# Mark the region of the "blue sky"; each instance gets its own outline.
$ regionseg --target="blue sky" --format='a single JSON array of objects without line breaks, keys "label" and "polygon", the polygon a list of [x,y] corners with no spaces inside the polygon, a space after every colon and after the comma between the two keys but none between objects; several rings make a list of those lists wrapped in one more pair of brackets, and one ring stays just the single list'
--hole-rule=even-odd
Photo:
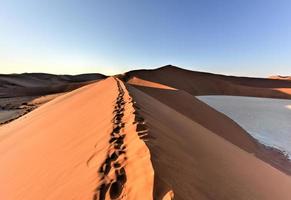
[{"label": "blue sky", "polygon": [[166,0],[44,0],[0,0],[0,73],[45,72],[61,74],[66,73],[72,74],[92,72],[99,72],[107,74],[121,73],[135,68],[153,68],[168,64],[177,65],[188,69],[218,73],[262,77],[276,74],[291,75],[291,1],[286,0]]}]

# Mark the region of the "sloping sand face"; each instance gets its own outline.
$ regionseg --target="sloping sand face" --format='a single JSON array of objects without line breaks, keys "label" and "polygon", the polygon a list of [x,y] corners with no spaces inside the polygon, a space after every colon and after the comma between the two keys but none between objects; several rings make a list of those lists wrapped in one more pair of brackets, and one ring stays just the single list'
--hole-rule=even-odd
[{"label": "sloping sand face", "polygon": [[10,200],[25,199],[33,200],[46,199],[126,199],[151,199],[153,187],[153,172],[150,160],[150,154],[145,144],[138,135],[135,111],[132,100],[122,82],[112,78],[89,85],[57,98],[36,110],[15,121],[0,128],[0,199]]},{"label": "sloping sand face", "polygon": [[175,199],[191,200],[194,199],[214,199],[218,200],[249,199],[275,200],[273,199],[287,200],[291,198],[291,178],[277,169],[262,161],[253,155],[245,151],[213,133],[191,119],[189,115],[182,114],[177,111],[135,88],[129,86],[130,93],[137,102],[140,109],[141,114],[145,119],[149,128],[149,140],[146,142],[151,152],[152,162],[155,173],[154,194],[155,199],[169,198],[174,195]]},{"label": "sloping sand face", "polygon": [[22,74],[0,74],[0,97],[15,97],[34,96],[38,96],[50,94],[63,92],[67,92],[88,84],[92,82],[92,81],[96,81],[101,80],[106,78],[106,76],[101,74],[91,74],[69,75],[59,75],[40,73],[24,73]]},{"label": "sloping sand face", "polygon": [[[200,199],[232,200],[237,199],[287,200],[291,199],[291,181],[290,177],[254,156],[251,152],[256,149],[255,144],[249,141],[242,130],[228,119],[223,117],[186,92],[163,85],[146,82],[146,86],[152,89],[139,90],[143,83],[140,79],[138,88],[124,84],[118,79],[112,77],[105,80],[84,87],[57,98],[15,121],[0,127],[0,199],[11,200],[25,199],[30,200],[47,199],[51,200],[60,199],[164,199],[181,199],[185,200]],[[224,124],[219,127],[217,123]],[[160,90],[172,91],[166,92]]]},{"label": "sloping sand face", "polygon": [[152,82],[151,85],[161,85],[178,89],[183,90],[193,95],[228,95],[245,96],[281,98],[291,99],[291,81],[259,78],[238,77],[221,75],[208,73],[191,71],[173,66],[165,66],[160,68],[151,70],[136,70],[128,72],[124,75],[124,80],[132,84],[144,85],[145,86]]}]

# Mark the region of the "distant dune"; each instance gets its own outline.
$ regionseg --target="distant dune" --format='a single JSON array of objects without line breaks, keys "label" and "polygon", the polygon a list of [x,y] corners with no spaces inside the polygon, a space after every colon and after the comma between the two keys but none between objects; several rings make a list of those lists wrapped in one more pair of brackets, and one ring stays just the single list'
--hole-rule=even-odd
[{"label": "distant dune", "polygon": [[58,75],[39,73],[26,73],[22,74],[7,74],[9,75],[0,74],[0,97],[10,97],[29,96],[44,95],[48,94],[64,92],[72,90],[77,88],[86,84],[90,81],[99,80],[104,78],[107,76],[100,74],[92,74],[70,75]]},{"label": "distant dune", "polygon": [[[36,81],[34,76],[25,76],[13,81],[6,77],[6,94],[12,94],[12,88],[25,83],[26,95],[31,91],[38,80],[43,90],[36,91],[51,91],[58,83],[62,84],[91,83],[73,91],[54,95],[48,103],[45,96],[29,101],[33,104],[41,103],[39,107],[18,119],[0,126],[0,199],[10,200],[69,199],[90,199],[94,200],[115,199],[145,199],[168,200],[172,199],[185,200],[199,199],[204,200],[243,200],[247,199],[270,200],[278,199],[283,200],[291,200],[291,164],[281,152],[267,148],[259,143],[231,119],[198,100],[195,96],[200,95],[220,94],[291,99],[291,82],[287,80],[277,80],[226,76],[200,72],[195,72],[171,66],[167,66],[154,70],[138,70],[106,78],[101,75],[98,82],[94,81],[96,76],[78,79],[48,75],[48,81],[43,81],[47,75],[39,76]],[[67,90],[57,90],[62,93]]]},{"label": "distant dune", "polygon": [[261,97],[284,98],[291,99],[291,81],[281,80],[276,80],[260,78],[239,77],[222,75],[200,72],[191,71],[180,68],[173,66],[168,65],[157,69],[151,70],[138,70],[127,72],[124,76],[124,80],[132,84],[142,84],[143,81],[148,81],[172,87],[178,89],[183,90],[193,95],[227,95],[248,96]]},{"label": "distant dune", "polygon": [[0,74],[0,112],[0,125],[10,122],[31,111],[42,104],[47,102],[51,100],[62,93],[70,91],[90,83],[106,78],[106,76],[101,74],[92,74],[70,75],[58,75],[39,73],[26,73],[22,74],[7,74],[9,75]]},{"label": "distant dune", "polygon": [[271,76],[268,78],[273,79],[287,80],[291,80],[291,76],[287,76],[275,75],[276,76]]}]

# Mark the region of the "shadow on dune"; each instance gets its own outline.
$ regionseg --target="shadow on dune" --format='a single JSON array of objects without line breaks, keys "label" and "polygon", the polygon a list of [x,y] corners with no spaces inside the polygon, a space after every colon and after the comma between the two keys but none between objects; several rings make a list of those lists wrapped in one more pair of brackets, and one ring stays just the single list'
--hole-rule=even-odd
[{"label": "shadow on dune", "polygon": [[174,90],[157,88],[133,85],[132,86],[156,99],[162,103],[182,114],[188,118],[204,127],[223,138],[231,143],[252,154],[276,168],[289,175],[291,175],[291,163],[283,153],[278,150],[268,147],[260,143],[235,122],[231,119],[225,115],[217,111],[198,99],[194,96],[184,91],[180,90]]},{"label": "shadow on dune", "polygon": [[91,74],[69,75],[59,75],[40,73],[25,73],[23,74],[0,74],[0,98],[14,97],[29,96],[37,96],[56,93],[65,92],[73,90],[93,82],[96,81],[101,80],[107,77],[107,76],[100,74]]},{"label": "shadow on dune", "polygon": [[277,90],[282,88],[291,89],[291,81],[286,80],[282,80],[259,78],[242,77],[228,76],[223,75],[192,71],[179,68],[174,66],[169,65],[157,69],[151,70],[137,70],[128,72],[124,75],[123,80],[130,83],[134,83],[138,81],[142,81],[144,80],[164,85],[183,90],[195,96],[200,95],[224,95],[247,96],[258,97],[291,99],[291,92],[284,92]]}]

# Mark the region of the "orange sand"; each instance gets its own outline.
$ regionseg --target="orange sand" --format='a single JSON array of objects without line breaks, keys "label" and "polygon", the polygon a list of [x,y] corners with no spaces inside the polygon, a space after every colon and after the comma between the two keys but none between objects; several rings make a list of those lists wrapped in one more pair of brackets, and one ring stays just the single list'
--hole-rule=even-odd
[{"label": "orange sand", "polygon": [[[0,128],[0,171],[1,187],[0,199],[10,200],[25,199],[93,199],[103,181],[98,170],[112,149],[109,142],[113,128],[114,108],[118,92],[116,81],[112,77],[103,81],[89,85],[60,97],[52,101],[21,118]],[[151,199],[153,187],[153,171],[151,165],[149,152],[145,144],[138,136],[134,122],[133,106],[126,89],[124,95],[125,109],[123,118],[125,125],[122,130],[126,135],[124,141],[127,160],[118,157],[118,162],[125,169],[127,180],[122,187],[122,199]],[[111,168],[108,176],[114,180],[115,169]],[[109,199],[109,190],[105,196]]]},{"label": "orange sand", "polygon": [[[124,83],[113,77],[91,84],[57,97],[22,117],[0,127],[0,199],[11,200],[68,199],[146,199],[180,200],[205,199],[226,200],[241,199],[272,200],[276,199],[285,200],[291,199],[291,189],[290,167],[278,153],[265,149],[232,120],[198,100],[194,95],[220,94],[285,98],[291,98],[291,81],[221,76],[212,74],[188,71],[168,66],[155,70],[144,70],[134,71],[117,76],[128,83]],[[41,98],[33,102],[47,102]]]},{"label": "orange sand", "polygon": [[286,200],[291,198],[291,178],[287,175],[243,150],[220,137],[198,124],[193,120],[140,91],[130,86],[130,91],[136,101],[141,109],[141,114],[145,117],[149,130],[149,134],[152,139],[147,142],[152,158],[152,162],[155,173],[155,185],[154,194],[156,199],[161,199],[170,192],[174,193],[175,199],[218,199],[216,200],[251,199],[273,200],[275,199]]}]

